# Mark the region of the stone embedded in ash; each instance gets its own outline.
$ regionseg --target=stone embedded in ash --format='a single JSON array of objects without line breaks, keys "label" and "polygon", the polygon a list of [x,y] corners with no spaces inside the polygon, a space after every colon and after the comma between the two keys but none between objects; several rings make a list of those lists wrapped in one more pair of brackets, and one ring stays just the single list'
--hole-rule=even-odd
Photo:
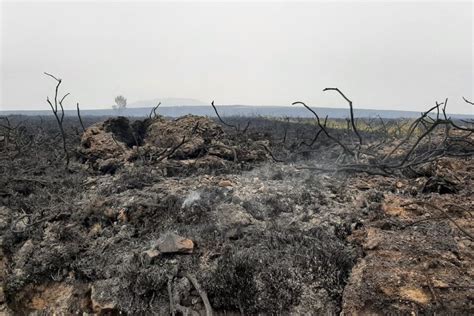
[{"label": "stone embedded in ash", "polygon": [[149,249],[145,251],[143,251],[142,256],[143,259],[145,264],[151,264],[160,256],[160,252],[158,250],[154,249]]},{"label": "stone embedded in ash", "polygon": [[158,240],[157,246],[158,250],[162,253],[193,253],[194,244],[192,240],[185,238],[174,233],[167,233]]},{"label": "stone embedded in ash", "polygon": [[117,219],[121,222],[124,223],[128,221],[128,218],[126,209],[122,208],[119,212],[118,217],[117,215]]},{"label": "stone embedded in ash", "polygon": [[91,288],[91,292],[90,296],[92,305],[92,309],[96,315],[118,315],[120,312],[118,308],[119,304],[117,299],[119,295],[120,287],[120,278],[112,278],[110,279],[97,281],[92,284]]},{"label": "stone embedded in ash", "polygon": [[218,184],[219,187],[232,187],[233,185],[233,183],[229,180],[221,180]]}]

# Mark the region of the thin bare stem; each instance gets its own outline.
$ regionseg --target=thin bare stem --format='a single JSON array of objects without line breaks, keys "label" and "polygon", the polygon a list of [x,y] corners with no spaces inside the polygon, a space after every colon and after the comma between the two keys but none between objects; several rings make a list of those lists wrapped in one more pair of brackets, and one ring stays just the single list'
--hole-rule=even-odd
[{"label": "thin bare stem", "polygon": [[352,101],[347,98],[338,88],[326,88],[322,90],[325,91],[335,91],[339,93],[348,103],[350,108],[350,116],[352,127],[356,135],[358,136],[359,140],[359,144],[361,145],[364,143],[363,142],[362,138],[357,129],[356,126],[354,118],[353,105]]}]

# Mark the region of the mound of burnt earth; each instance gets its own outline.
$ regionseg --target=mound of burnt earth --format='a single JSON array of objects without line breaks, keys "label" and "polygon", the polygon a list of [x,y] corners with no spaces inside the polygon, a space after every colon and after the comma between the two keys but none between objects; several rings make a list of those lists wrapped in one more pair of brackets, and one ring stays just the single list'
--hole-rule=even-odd
[{"label": "mound of burnt earth", "polygon": [[[364,187],[377,187],[385,192],[381,201],[381,207],[377,215],[367,218],[365,225],[353,233],[348,239],[361,246],[365,254],[354,267],[344,291],[343,302],[343,313],[349,315],[368,315],[383,313],[396,314],[472,314],[474,297],[473,285],[474,275],[473,265],[474,259],[474,223],[472,216],[473,177],[474,163],[473,159],[445,159],[440,160],[433,168],[432,175],[427,179],[422,178],[397,180],[383,177],[360,179]],[[463,182],[463,186],[444,179],[448,175]]]},{"label": "mound of burnt earth", "polygon": [[172,168],[183,168],[208,166],[209,170],[235,163],[248,163],[266,160],[265,141],[252,141],[240,135],[227,135],[219,125],[209,118],[189,115],[173,120],[167,120],[161,117],[141,121],[139,120],[132,123],[125,117],[112,118],[92,126],[84,132],[78,152],[83,162],[87,163],[95,169],[105,173],[112,173],[125,164],[139,160],[150,164],[157,163],[164,163]]}]

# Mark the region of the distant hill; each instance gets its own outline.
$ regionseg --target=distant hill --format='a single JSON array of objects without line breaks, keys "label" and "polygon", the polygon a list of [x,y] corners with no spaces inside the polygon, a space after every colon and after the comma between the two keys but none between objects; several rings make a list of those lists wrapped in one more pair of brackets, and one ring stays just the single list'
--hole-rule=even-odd
[{"label": "distant hill", "polygon": [[[223,116],[254,116],[277,117],[314,117],[311,113],[301,106],[247,106],[231,105],[233,106],[218,106],[219,113]],[[185,106],[160,106],[157,112],[162,115],[172,117],[177,117],[190,114],[205,116],[216,116],[210,105],[200,106],[202,105],[191,106],[187,105]],[[148,105],[147,107],[130,107],[119,113],[111,109],[81,110],[82,116],[118,116],[116,115],[141,117],[148,116],[153,106]],[[380,117],[389,119],[398,118],[414,118],[419,117],[420,112],[410,111],[384,110],[362,109],[354,109],[356,117]],[[331,118],[345,118],[349,117],[349,110],[346,108],[334,108],[312,107],[322,118],[327,115]],[[51,110],[43,110],[39,111],[0,111],[0,115],[11,115],[15,114],[24,115],[52,115]],[[456,114],[450,114],[451,118],[464,119],[473,119],[474,115]],[[72,116],[76,116],[76,110],[66,110],[65,115]]]},{"label": "distant hill", "polygon": [[146,108],[156,106],[160,101],[162,106],[180,106],[185,105],[192,106],[205,105],[207,104],[197,99],[187,98],[154,98],[156,99],[138,101],[128,104],[127,107],[132,108]]}]

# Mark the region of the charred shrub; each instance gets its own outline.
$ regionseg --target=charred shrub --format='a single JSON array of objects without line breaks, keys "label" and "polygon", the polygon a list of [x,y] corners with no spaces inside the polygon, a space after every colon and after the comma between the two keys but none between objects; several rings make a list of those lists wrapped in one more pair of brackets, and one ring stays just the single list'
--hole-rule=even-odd
[{"label": "charred shrub", "polygon": [[266,203],[270,209],[271,215],[276,216],[284,212],[290,213],[294,211],[294,204],[291,200],[277,195],[272,195],[274,196],[271,196],[266,199]]},{"label": "charred shrub", "polygon": [[119,172],[114,180],[112,185],[106,186],[101,189],[101,194],[106,195],[115,194],[123,192],[132,189],[136,189],[140,190],[153,184],[159,182],[160,177],[150,172],[150,169],[144,166],[138,166],[130,170],[123,170]]},{"label": "charred shrub", "polygon": [[367,194],[367,200],[370,202],[381,203],[384,199],[384,195],[382,192],[375,190],[370,190]]},{"label": "charred shrub", "polygon": [[125,117],[118,117],[112,118],[104,122],[104,129],[106,132],[110,132],[114,135],[117,140],[122,142],[126,144],[130,148],[135,145],[137,145],[136,137],[134,135],[133,130],[128,119]]},{"label": "charred shrub", "polygon": [[356,251],[342,240],[325,229],[321,228],[315,228],[305,233],[295,230],[283,230],[277,227],[271,236],[271,244],[282,256],[294,258],[293,266],[300,271],[305,282],[316,283],[328,291],[333,298],[337,300],[341,297],[344,286],[357,257]]},{"label": "charred shrub", "polygon": [[427,180],[422,190],[423,193],[428,193],[451,194],[455,194],[459,192],[459,185],[453,181],[449,179],[438,176],[433,176]]},{"label": "charred shrub", "polygon": [[245,314],[255,311],[257,302],[256,300],[258,292],[254,277],[257,272],[256,260],[249,257],[228,251],[219,260],[217,268],[211,277],[208,283],[210,300],[213,307],[217,309],[237,310]]},{"label": "charred shrub", "polygon": [[152,121],[148,119],[146,120],[138,120],[134,121],[131,125],[135,139],[138,144],[139,145],[143,145],[144,141],[146,135],[147,129],[151,122]]},{"label": "charred shrub", "polygon": [[209,283],[210,291],[209,291],[211,302],[215,308],[220,309],[233,310],[237,310],[244,314],[267,313],[280,313],[288,309],[299,301],[300,289],[300,284],[291,271],[291,260],[283,260],[270,255],[263,256],[251,251],[234,252],[229,251],[218,261],[218,266],[211,278]]},{"label": "charred shrub", "polygon": [[244,209],[256,219],[259,220],[264,220],[266,217],[266,207],[257,201],[252,201],[254,200],[246,201],[248,200],[244,201],[243,201],[242,205]]},{"label": "charred shrub", "polygon": [[[166,295],[166,284],[170,268],[161,266],[144,266],[135,261],[139,260],[136,258],[133,260],[137,263],[128,265],[120,275],[120,279],[121,285],[118,291],[117,296],[119,304],[122,310],[132,314],[142,314],[150,311],[150,302],[153,302],[153,297],[156,305],[160,296],[164,298]],[[155,297],[157,293],[159,297]],[[160,304],[164,304],[163,300]]]},{"label": "charred shrub", "polygon": [[[244,314],[282,314],[289,312],[299,303],[303,287],[315,285],[327,291],[331,300],[340,301],[346,281],[358,255],[356,251],[331,233],[322,229],[317,229],[306,232],[277,226],[269,227],[268,233],[247,236],[240,241],[240,246],[226,251],[219,260],[216,268],[209,277],[206,287],[210,296],[211,302],[216,309],[237,310]],[[258,245],[254,240],[258,238]]]},{"label": "charred shrub", "polygon": [[129,222],[135,227],[139,228],[139,235],[142,236],[152,232],[158,231],[167,221],[175,221],[177,214],[177,210],[181,208],[182,201],[180,197],[173,195],[168,195],[154,203],[145,201],[137,203],[130,211],[130,215]]}]

